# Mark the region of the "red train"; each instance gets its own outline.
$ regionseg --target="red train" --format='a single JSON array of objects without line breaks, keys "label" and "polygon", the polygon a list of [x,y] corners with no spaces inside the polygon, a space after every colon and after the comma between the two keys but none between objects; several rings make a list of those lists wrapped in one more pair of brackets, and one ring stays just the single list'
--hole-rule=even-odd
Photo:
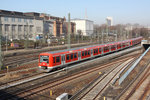
[{"label": "red train", "polygon": [[116,42],[105,44],[98,45],[92,46],[83,47],[75,48],[68,50],[62,50],[49,52],[41,53],[39,56],[39,69],[43,71],[48,72],[55,68],[60,68],[65,66],[66,65],[73,63],[78,62],[82,60],[88,59],[94,57],[106,54],[112,52],[116,51],[133,46],[140,43],[142,39],[142,37],[137,37],[139,38],[136,38],[124,41]]}]

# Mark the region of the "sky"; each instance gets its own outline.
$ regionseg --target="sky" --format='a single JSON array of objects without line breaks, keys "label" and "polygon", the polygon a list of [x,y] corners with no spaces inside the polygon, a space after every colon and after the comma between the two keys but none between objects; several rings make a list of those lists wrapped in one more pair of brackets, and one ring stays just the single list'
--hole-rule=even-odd
[{"label": "sky", "polygon": [[5,10],[15,11],[24,12],[34,12],[45,13],[49,14],[53,16],[64,17],[68,18],[68,13],[72,14],[71,15],[71,19],[77,18],[84,19],[87,14],[87,19],[94,21],[95,24],[102,24],[106,23],[106,17],[110,16],[113,17],[113,23],[116,24],[125,24],[129,23],[133,24],[137,23],[143,25],[150,25],[150,0],[0,0],[0,9]]}]

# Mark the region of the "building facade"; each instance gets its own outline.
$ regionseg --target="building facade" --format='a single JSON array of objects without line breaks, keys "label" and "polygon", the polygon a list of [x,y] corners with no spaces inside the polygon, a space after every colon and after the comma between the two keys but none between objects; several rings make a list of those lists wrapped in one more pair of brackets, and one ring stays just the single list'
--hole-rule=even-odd
[{"label": "building facade", "polygon": [[88,36],[92,35],[93,33],[94,28],[93,30],[93,23],[94,25],[93,21],[85,19],[72,19],[71,22],[74,22],[76,25],[76,33],[82,32],[81,33],[81,35]]},{"label": "building facade", "polygon": [[43,33],[43,19],[37,16],[40,14],[36,13],[25,13],[12,11],[0,10],[0,14],[2,31],[2,37],[6,39],[13,40],[17,39],[18,40],[25,39],[27,38],[31,40],[35,40],[37,35]]},{"label": "building facade", "polygon": [[[29,38],[27,39],[36,41],[37,39],[37,37],[41,36],[45,38],[48,38],[50,36],[61,37],[59,36],[66,35],[68,32],[68,25],[65,17],[63,18],[57,17],[42,13],[28,12],[26,13],[13,11],[1,10],[0,11],[1,24],[2,30],[2,38],[10,40],[19,40]],[[75,33],[75,23],[71,22],[71,33]]]},{"label": "building facade", "polygon": [[113,24],[113,18],[111,17],[107,17],[106,20],[108,26],[112,26]]},{"label": "building facade", "polygon": [[[55,37],[59,37],[63,35],[66,35],[68,32],[68,22],[66,22],[66,18],[64,16],[64,18],[52,16],[47,14],[42,13],[42,14],[39,16],[48,20],[52,20],[53,22],[53,34]],[[72,22],[71,23],[71,33],[75,33],[75,31],[76,25],[75,27],[76,24]]]}]

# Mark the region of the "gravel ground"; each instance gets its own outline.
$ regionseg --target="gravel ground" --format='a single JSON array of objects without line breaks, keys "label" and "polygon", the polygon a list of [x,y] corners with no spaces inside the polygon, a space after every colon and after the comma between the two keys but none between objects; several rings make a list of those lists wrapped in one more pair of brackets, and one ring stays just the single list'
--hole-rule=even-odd
[{"label": "gravel ground", "polygon": [[[117,97],[126,86],[127,88],[127,86],[136,76],[143,68],[143,67],[146,63],[148,60],[149,58],[150,60],[150,53],[149,51],[140,62],[133,70],[123,82],[120,86],[116,85],[118,86],[109,86],[105,92],[103,93],[102,97],[106,96],[108,99],[108,100],[112,100],[116,98],[114,97]],[[103,98],[100,98],[100,100],[103,100]]]}]

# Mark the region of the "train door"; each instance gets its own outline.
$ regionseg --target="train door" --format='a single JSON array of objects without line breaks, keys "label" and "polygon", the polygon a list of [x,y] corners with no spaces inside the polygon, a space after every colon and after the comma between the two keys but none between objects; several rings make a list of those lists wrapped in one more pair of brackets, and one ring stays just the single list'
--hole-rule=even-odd
[{"label": "train door", "polygon": [[81,60],[81,50],[80,52],[79,50],[78,55],[79,60]]},{"label": "train door", "polygon": [[93,57],[93,49],[91,49],[91,57]]},{"label": "train door", "polygon": [[61,60],[62,64],[60,65],[64,65],[65,63],[65,54],[61,55]]},{"label": "train door", "polygon": [[101,53],[103,56],[104,51],[103,47],[101,47]]}]

